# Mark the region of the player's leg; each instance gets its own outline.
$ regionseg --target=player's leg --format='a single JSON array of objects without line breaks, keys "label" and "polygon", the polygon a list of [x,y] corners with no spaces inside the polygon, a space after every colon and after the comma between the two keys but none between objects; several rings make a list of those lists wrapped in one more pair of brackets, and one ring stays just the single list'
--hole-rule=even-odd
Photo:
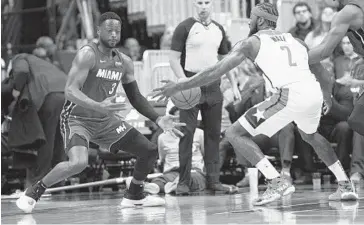
[{"label": "player's leg", "polygon": [[354,108],[349,118],[348,122],[351,128],[358,133],[364,136],[364,98],[364,94],[362,94],[357,101],[357,102],[354,106]]},{"label": "player's leg", "polygon": [[277,171],[264,155],[256,143],[254,143],[250,137],[252,135],[264,134],[270,137],[291,122],[292,122],[291,115],[287,114],[285,107],[287,104],[288,96],[287,98],[288,92],[283,90],[265,101],[249,110],[236,122],[226,131],[226,136],[231,144],[233,145],[235,152],[240,154],[245,158],[253,165],[260,170],[265,177],[269,180],[268,188],[264,194],[253,203],[256,205],[262,205],[276,200],[285,195],[293,193],[295,189],[288,180],[281,178],[279,173]]},{"label": "player's leg", "polygon": [[131,153],[137,157],[137,158],[133,173],[133,177],[121,203],[121,207],[148,206],[160,206],[165,204],[164,199],[158,197],[148,196],[144,195],[144,182],[148,175],[152,170],[157,159],[158,155],[158,150],[156,145],[150,142],[147,138],[134,128],[127,123],[114,118],[106,124],[102,125],[103,129],[95,136],[95,142],[101,146],[111,150],[111,152],[116,152],[120,150]]},{"label": "player's leg", "polygon": [[351,174],[350,179],[353,183],[357,191],[359,189],[360,185],[360,181],[364,176],[364,136],[361,135],[356,132],[354,132],[353,137],[353,150],[351,159],[352,159],[351,163],[351,167],[350,174]]},{"label": "player's leg", "polygon": [[46,175],[39,181],[26,190],[24,195],[17,200],[17,206],[25,212],[31,212],[34,207],[36,203],[47,188],[65,179],[81,172],[87,167],[88,163],[88,140],[90,136],[90,132],[85,128],[86,125],[79,121],[67,120],[69,122],[62,122],[62,133],[64,138],[65,148],[66,150],[69,149],[67,154],[68,154],[69,161],[65,161],[58,164]]},{"label": "player's leg", "polygon": [[282,171],[281,174],[286,176],[290,178],[290,172],[292,161],[294,150],[295,142],[294,129],[294,125],[295,124],[291,123],[285,127],[277,134],[278,136],[278,145],[280,153],[282,167]]},{"label": "player's leg", "polygon": [[310,108],[300,116],[295,119],[300,134],[303,140],[311,145],[314,150],[320,158],[325,164],[333,173],[336,177],[338,181],[338,190],[333,194],[329,196],[329,200],[356,200],[358,197],[356,193],[352,184],[348,178],[334,150],[328,140],[327,140],[321,135],[317,132],[317,128],[319,124],[321,113],[321,105],[318,101],[315,107],[315,100],[312,100],[312,107]]}]

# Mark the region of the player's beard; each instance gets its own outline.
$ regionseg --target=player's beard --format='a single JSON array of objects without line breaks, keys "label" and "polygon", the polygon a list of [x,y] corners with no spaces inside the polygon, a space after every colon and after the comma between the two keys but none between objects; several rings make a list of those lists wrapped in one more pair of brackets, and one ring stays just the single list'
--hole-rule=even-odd
[{"label": "player's beard", "polygon": [[116,46],[111,46],[108,41],[106,41],[101,38],[100,37],[100,41],[102,45],[108,48],[113,48]]},{"label": "player's beard", "polygon": [[256,24],[255,26],[252,30],[251,28],[248,36],[249,37],[257,33],[258,32],[258,28]]}]

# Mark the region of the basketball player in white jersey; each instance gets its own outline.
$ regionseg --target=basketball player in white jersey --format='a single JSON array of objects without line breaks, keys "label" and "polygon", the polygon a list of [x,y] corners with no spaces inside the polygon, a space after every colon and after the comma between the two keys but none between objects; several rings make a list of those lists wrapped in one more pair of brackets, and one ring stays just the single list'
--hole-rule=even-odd
[{"label": "basketball player in white jersey", "polygon": [[[269,3],[262,3],[253,8],[251,15],[250,34],[248,38],[238,43],[233,49],[228,56],[214,66],[206,69],[193,77],[180,79],[177,84],[170,81],[163,87],[156,90],[156,96],[169,97],[179,91],[207,84],[219,78],[227,72],[240,64],[244,59],[249,58],[262,70],[266,79],[277,91],[273,96],[248,110],[245,114],[226,131],[226,136],[236,151],[240,151],[252,164],[256,166],[269,181],[267,189],[263,195],[254,201],[253,205],[261,205],[269,203],[295,191],[295,189],[286,178],[282,177],[267,159],[259,148],[249,137],[261,134],[270,137],[291,122],[295,122],[303,139],[313,147],[318,155],[335,175],[338,181],[338,190],[329,196],[329,200],[355,200],[359,197],[355,192],[352,184],[346,175],[336,155],[329,142],[320,135],[317,131],[322,111],[323,100],[331,98],[328,77],[320,63],[309,67],[307,49],[301,41],[295,39],[288,33],[282,33],[275,30],[278,13],[276,7]],[[331,104],[327,104],[325,111],[329,110]],[[310,68],[316,75],[312,74]]]}]

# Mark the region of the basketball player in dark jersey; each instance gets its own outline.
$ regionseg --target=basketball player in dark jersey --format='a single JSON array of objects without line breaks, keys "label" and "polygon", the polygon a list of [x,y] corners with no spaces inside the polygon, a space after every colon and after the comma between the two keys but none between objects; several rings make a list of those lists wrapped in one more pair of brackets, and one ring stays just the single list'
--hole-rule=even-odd
[{"label": "basketball player in dark jersey", "polygon": [[36,203],[47,188],[84,170],[88,164],[88,150],[89,140],[104,148],[109,149],[112,153],[121,150],[137,155],[137,161],[134,169],[132,181],[121,202],[121,207],[148,206],[158,206],[166,204],[163,198],[147,196],[143,193],[144,181],[154,164],[158,155],[157,146],[132,127],[121,118],[114,114],[126,108],[126,103],[115,103],[117,87],[121,81],[126,94],[132,106],[140,113],[156,123],[165,131],[173,132],[176,136],[183,134],[175,128],[184,124],[174,122],[175,116],[159,116],[145,98],[140,93],[134,77],[133,63],[131,59],[114,49],[115,45],[120,41],[121,19],[116,13],[106,12],[100,18],[98,30],[99,44],[91,43],[80,49],[75,58],[69,74],[65,90],[66,100],[61,117],[61,129],[64,139],[65,148],[70,160],[58,164],[42,179],[26,190],[25,195],[19,198],[16,203],[19,208],[25,212],[31,212]]},{"label": "basketball player in dark jersey", "polygon": [[[353,46],[356,53],[362,57],[364,57],[364,0],[335,0],[340,2],[341,9],[334,18],[331,24],[331,28],[327,36],[320,45],[314,48],[309,51],[309,63],[311,64],[316,63],[330,56],[336,47],[347,34]],[[364,136],[364,81],[357,80],[353,80],[357,86],[361,86],[361,89],[358,100],[348,121],[353,130]]]}]

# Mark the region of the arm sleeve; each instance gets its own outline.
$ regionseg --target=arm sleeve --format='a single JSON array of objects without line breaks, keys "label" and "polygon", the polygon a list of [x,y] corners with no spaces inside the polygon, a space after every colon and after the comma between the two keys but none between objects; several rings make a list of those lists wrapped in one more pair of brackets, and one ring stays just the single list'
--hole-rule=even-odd
[{"label": "arm sleeve", "polygon": [[172,38],[171,49],[172,50],[179,52],[182,52],[185,47],[186,42],[188,35],[187,26],[186,28],[185,22],[183,22],[179,24],[175,30]]},{"label": "arm sleeve", "polygon": [[132,106],[141,114],[149,119],[154,122],[158,119],[159,115],[150,104],[147,100],[140,92],[136,81],[132,81],[134,82],[123,84],[123,87],[128,98]]}]

